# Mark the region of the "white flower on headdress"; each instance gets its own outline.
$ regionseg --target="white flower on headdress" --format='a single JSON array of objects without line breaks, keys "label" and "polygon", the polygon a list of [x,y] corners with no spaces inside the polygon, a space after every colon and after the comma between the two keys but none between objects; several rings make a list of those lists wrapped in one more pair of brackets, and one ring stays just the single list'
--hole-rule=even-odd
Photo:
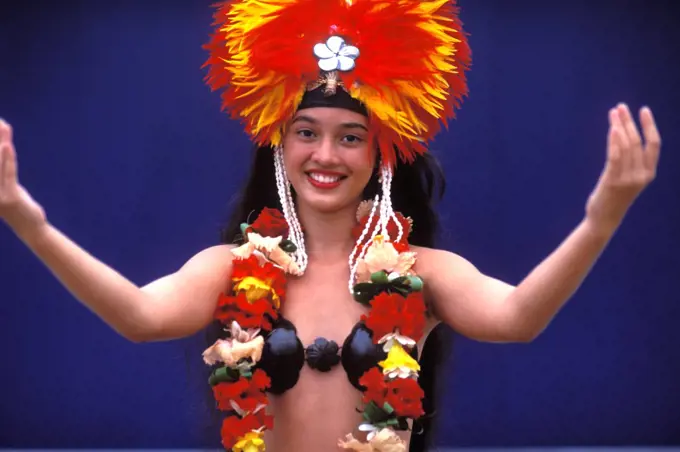
[{"label": "white flower on headdress", "polygon": [[319,58],[318,65],[321,69],[328,72],[336,70],[344,71],[348,71],[354,68],[355,64],[355,60],[359,55],[359,49],[354,46],[346,45],[344,39],[338,36],[332,36],[324,43],[319,43],[314,46],[314,55]]}]

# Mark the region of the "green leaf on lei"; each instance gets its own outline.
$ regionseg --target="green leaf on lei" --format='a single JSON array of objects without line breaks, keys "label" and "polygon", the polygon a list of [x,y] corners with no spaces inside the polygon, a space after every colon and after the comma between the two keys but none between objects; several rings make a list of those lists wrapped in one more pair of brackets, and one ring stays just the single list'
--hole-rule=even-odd
[{"label": "green leaf on lei", "polygon": [[[385,404],[383,408],[378,407],[374,402],[371,402],[365,406],[363,414],[364,419],[371,424],[376,425],[387,422],[393,418],[396,420],[396,416],[394,416],[394,411],[389,404]],[[388,412],[384,409],[386,406],[389,410]]]},{"label": "green leaf on lei", "polygon": [[[356,284],[353,289],[353,296],[356,301],[370,307],[370,302],[374,297],[383,292],[390,293],[398,293],[405,297],[418,287],[418,280],[422,288],[422,282],[419,277],[401,276],[390,281],[376,283],[374,279],[380,279],[379,273],[386,273],[384,272],[376,272],[371,277],[375,282],[365,282]],[[413,282],[411,278],[416,278]]]},{"label": "green leaf on lei", "polygon": [[292,253],[296,251],[297,247],[293,241],[286,239],[280,242],[279,247],[284,251],[288,253]]},{"label": "green leaf on lei", "polygon": [[211,376],[209,378],[209,384],[212,386],[216,385],[220,383],[226,382],[230,383],[238,380],[240,375],[238,370],[225,366],[219,368],[212,372]]},{"label": "green leaf on lei", "polygon": [[389,282],[388,278],[388,274],[384,270],[382,271],[374,272],[371,276],[371,282],[377,284],[386,284]]}]

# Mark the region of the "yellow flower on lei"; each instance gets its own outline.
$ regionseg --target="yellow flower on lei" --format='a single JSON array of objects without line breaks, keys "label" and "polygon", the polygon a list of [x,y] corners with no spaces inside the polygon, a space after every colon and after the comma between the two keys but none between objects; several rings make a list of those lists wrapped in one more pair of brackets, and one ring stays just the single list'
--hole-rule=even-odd
[{"label": "yellow flower on lei", "polygon": [[280,299],[277,293],[272,288],[268,281],[262,281],[261,279],[251,276],[247,276],[236,283],[234,287],[235,291],[244,291],[247,299],[249,303],[253,303],[258,300],[265,298],[271,293],[273,303],[277,310],[280,306]]},{"label": "yellow flower on lei", "polygon": [[233,450],[235,452],[261,452],[265,451],[265,444],[262,438],[263,434],[264,433],[256,431],[252,431],[247,433],[234,445]]},{"label": "yellow flower on lei", "polygon": [[383,369],[383,374],[387,374],[391,378],[399,377],[400,378],[406,378],[420,371],[420,367],[417,361],[410,356],[399,343],[395,343],[389,350],[386,360],[379,362],[379,364]]}]

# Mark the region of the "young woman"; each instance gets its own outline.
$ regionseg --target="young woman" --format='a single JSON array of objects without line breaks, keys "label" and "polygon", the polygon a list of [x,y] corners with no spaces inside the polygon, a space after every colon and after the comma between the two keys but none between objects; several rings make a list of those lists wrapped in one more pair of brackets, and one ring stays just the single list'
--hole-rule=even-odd
[{"label": "young woman", "polygon": [[[412,431],[419,432],[425,394],[418,383],[420,353],[429,334],[439,322],[474,340],[497,342],[525,342],[534,339],[575,292],[640,193],[654,179],[661,141],[649,108],[640,110],[643,139],[627,106],[619,105],[611,110],[606,165],[586,205],[583,220],[567,238],[516,287],[481,273],[463,257],[434,247],[436,217],[432,204],[438,167],[423,147],[465,92],[463,76],[470,59],[455,8],[443,1],[408,1],[385,3],[369,0],[292,0],[275,2],[243,0],[218,5],[216,33],[207,48],[211,53],[208,81],[213,88],[224,88],[224,107],[243,120],[257,145],[252,173],[224,242],[194,255],[180,270],[140,288],[72,242],[48,222],[45,211],[19,182],[11,125],[0,121],[0,216],[76,298],[131,342],[156,341],[183,337],[216,324],[215,335],[202,356],[213,369],[210,380],[218,408],[224,415],[221,439],[225,448],[240,451],[325,451],[343,449],[362,451],[407,451]],[[377,54],[393,47],[393,40],[414,43],[386,60]]]}]

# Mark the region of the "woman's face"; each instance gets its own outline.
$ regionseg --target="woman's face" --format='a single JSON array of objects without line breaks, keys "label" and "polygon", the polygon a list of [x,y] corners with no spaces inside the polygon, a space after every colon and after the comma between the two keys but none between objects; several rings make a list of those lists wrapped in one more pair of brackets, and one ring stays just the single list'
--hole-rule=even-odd
[{"label": "woman's face", "polygon": [[376,155],[376,151],[369,141],[368,118],[358,113],[341,108],[319,107],[300,110],[289,124],[284,139],[284,162],[288,177],[297,194],[297,202],[317,211],[328,213],[356,205],[361,199],[363,190],[369,181],[373,172]]}]

